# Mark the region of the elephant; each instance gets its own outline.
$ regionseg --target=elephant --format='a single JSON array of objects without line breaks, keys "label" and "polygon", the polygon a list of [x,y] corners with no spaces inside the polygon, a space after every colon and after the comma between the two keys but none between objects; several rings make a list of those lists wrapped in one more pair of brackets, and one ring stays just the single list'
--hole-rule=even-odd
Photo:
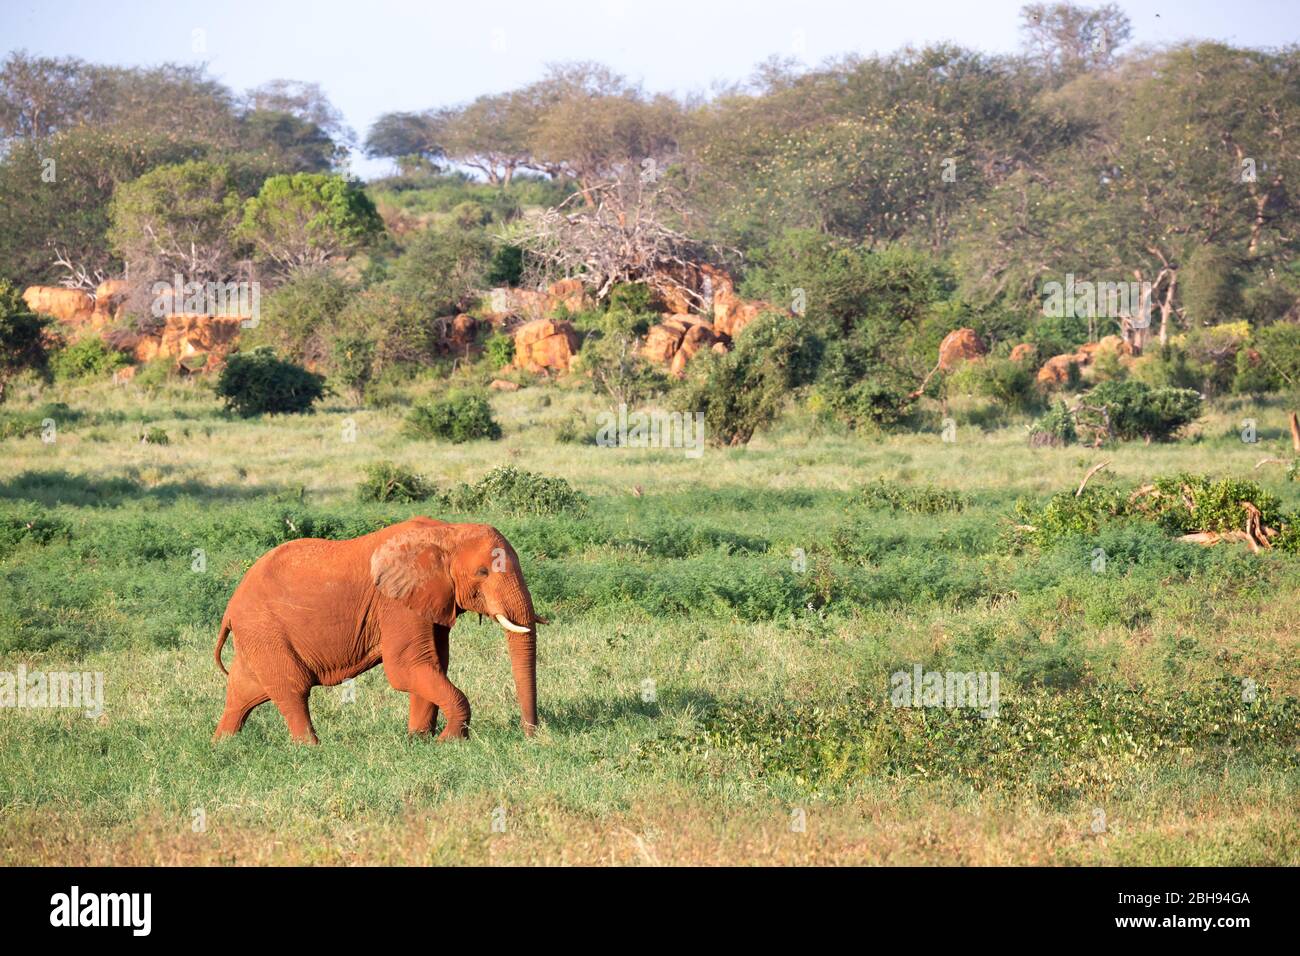
[{"label": "elephant", "polygon": [[[276,703],[295,742],[319,744],[307,705],[312,686],[338,684],[381,663],[392,688],[409,693],[409,734],[432,735],[441,708],[446,722],[439,741],[469,736],[470,704],[449,678],[449,633],[458,615],[469,610],[492,618],[505,630],[524,734],[532,737],[536,728],[536,625],[547,622],[536,614],[515,550],[500,532],[488,525],[450,523],[420,516],[350,540],[298,539],[283,543],[258,559],[241,579],[225,610],[215,648],[216,664],[228,675],[225,707],[212,740],[238,733],[252,710],[268,700]],[[229,672],[222,661],[222,647],[233,630],[236,652]]]}]

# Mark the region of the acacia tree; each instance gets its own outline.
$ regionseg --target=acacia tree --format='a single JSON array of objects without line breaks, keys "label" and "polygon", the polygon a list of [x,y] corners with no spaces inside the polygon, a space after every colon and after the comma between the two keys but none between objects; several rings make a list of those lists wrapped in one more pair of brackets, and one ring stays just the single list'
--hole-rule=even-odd
[{"label": "acacia tree", "polygon": [[272,177],[266,180],[258,194],[246,202],[237,236],[251,243],[262,258],[273,262],[282,276],[317,267],[354,251],[382,231],[382,222],[372,202],[356,184],[335,175],[299,173]]},{"label": "acacia tree", "polygon": [[117,256],[129,264],[132,277],[146,283],[181,273],[189,282],[226,282],[235,266],[235,232],[242,215],[242,201],[232,182],[229,167],[205,161],[190,162],[159,167],[131,182],[117,186],[110,208],[109,242]]},{"label": "acacia tree", "polygon": [[508,188],[516,171],[533,164],[529,140],[537,119],[536,104],[521,91],[507,94],[480,97],[469,104],[448,114],[443,129],[443,146],[447,158],[482,172],[491,184]]}]

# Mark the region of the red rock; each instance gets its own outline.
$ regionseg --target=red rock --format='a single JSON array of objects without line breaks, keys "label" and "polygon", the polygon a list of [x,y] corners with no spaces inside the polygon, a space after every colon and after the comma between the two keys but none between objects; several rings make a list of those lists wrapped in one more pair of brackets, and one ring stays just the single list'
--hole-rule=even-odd
[{"label": "red rock", "polygon": [[947,371],[964,361],[981,357],[987,353],[987,348],[973,329],[963,328],[950,332],[942,341],[939,347],[938,368]]},{"label": "red rock", "polygon": [[521,387],[516,383],[508,380],[498,379],[494,379],[488,387],[494,390],[505,391],[517,391]]},{"label": "red rock", "polygon": [[1036,346],[1031,343],[1020,343],[1013,347],[1009,357],[1012,362],[1032,362],[1036,356]]},{"label": "red rock", "polygon": [[61,322],[81,324],[90,320],[95,308],[95,301],[92,296],[80,290],[47,286],[31,286],[23,292],[23,300],[34,313],[50,316]]},{"label": "red rock", "polygon": [[1039,370],[1036,377],[1038,384],[1046,386],[1054,386],[1066,383],[1069,378],[1069,368],[1071,364],[1079,365],[1077,353],[1065,353],[1049,358]]},{"label": "red rock", "polygon": [[549,370],[568,371],[578,348],[578,338],[571,322],[546,319],[537,319],[520,326],[515,332],[515,353],[514,364],[518,367],[537,372]]}]

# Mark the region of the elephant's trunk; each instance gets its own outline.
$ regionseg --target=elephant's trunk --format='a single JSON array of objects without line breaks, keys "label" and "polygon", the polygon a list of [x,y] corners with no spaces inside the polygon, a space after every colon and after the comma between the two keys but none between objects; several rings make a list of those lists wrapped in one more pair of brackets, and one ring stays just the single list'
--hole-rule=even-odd
[{"label": "elephant's trunk", "polygon": [[525,634],[508,634],[508,645],[512,669],[521,715],[522,724],[525,735],[533,736],[537,725],[536,696],[536,634],[535,630]]},{"label": "elephant's trunk", "polygon": [[505,630],[523,729],[527,736],[533,736],[537,725],[536,696],[536,627],[537,621],[530,594],[521,581],[515,581],[513,588],[504,595],[504,616],[512,626],[506,627],[506,621],[497,620]]}]

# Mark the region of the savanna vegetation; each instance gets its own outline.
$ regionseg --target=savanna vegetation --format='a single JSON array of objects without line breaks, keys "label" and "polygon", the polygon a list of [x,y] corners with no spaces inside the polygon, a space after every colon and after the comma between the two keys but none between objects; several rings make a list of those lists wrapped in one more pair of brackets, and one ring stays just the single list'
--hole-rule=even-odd
[{"label": "savanna vegetation", "polygon": [[[383,117],[358,138],[315,85],[281,80],[238,94],[196,67],[129,69],[12,53],[0,69],[0,670],[103,672],[105,713],[0,707],[0,862],[223,863],[1300,863],[1300,432],[1300,214],[1287,182],[1300,152],[1300,49],[1242,49],[1214,42],[1139,47],[1120,8],[1034,3],[1024,9],[1024,51],[1000,57],[948,45],[802,67],[769,60],[748,80],[686,102],[645,90],[598,63],[564,64],[515,91]],[[265,551],[291,538],[350,538],[416,514],[494,523],[518,550],[539,612],[539,736],[521,737],[500,629],[465,618],[452,633],[452,673],[475,704],[471,739],[446,746],[405,737],[405,701],[376,671],[311,696],[321,748],[292,746],[277,711],[263,706],[234,740],[209,744],[225,685],[210,656],[222,610],[244,571]],[[258,282],[261,308],[218,369],[131,352],[160,321],[149,287],[176,274],[193,283]],[[660,277],[724,269],[757,315],[729,341],[691,357],[679,378],[644,356],[646,338],[668,309]],[[552,309],[579,343],[564,375],[522,368],[505,299],[565,278],[582,284],[581,307]],[[596,423],[618,405],[703,416],[707,449],[602,447]],[[895,705],[892,676],[913,670],[999,675],[998,713]],[[20,295],[29,284],[95,288],[121,279],[126,303],[93,335],[36,313]],[[1140,283],[1128,310],[1046,308],[1052,282]],[[346,172],[353,148],[394,160],[393,175],[363,184]],[[941,341],[969,329],[986,354],[936,366]]]}]

